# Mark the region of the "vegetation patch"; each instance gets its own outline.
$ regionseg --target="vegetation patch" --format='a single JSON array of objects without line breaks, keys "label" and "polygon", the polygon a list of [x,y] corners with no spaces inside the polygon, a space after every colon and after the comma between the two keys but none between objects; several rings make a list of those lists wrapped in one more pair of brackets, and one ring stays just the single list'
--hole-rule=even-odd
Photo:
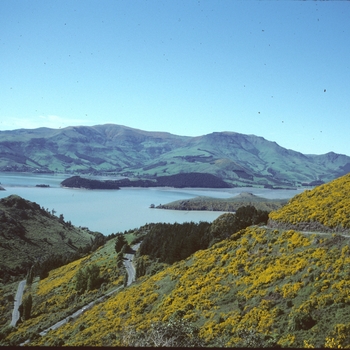
[{"label": "vegetation patch", "polygon": [[[22,319],[15,328],[11,327],[8,331],[6,327],[2,328],[2,332],[8,332],[0,340],[0,344],[5,345],[18,345],[22,342],[30,338],[34,335],[39,336],[38,333],[48,328],[57,322],[71,315],[76,311],[99,297],[116,288],[123,285],[125,273],[124,268],[117,268],[116,261],[117,254],[114,249],[115,239],[111,239],[93,253],[60,267],[50,271],[47,277],[40,279],[35,277],[32,284],[27,285],[24,300],[30,295],[32,301],[30,317],[22,317]],[[9,322],[11,316],[7,315],[7,321]]]},{"label": "vegetation patch", "polygon": [[0,282],[5,283],[11,280],[16,279],[23,278],[33,264],[47,261],[47,258],[59,255],[74,254],[92,243],[100,234],[92,232],[87,229],[83,229],[73,226],[70,221],[65,221],[63,215],[56,216],[56,211],[47,209],[40,207],[37,203],[26,200],[16,195],[11,195],[0,200],[0,253],[2,257],[0,265]]},{"label": "vegetation patch", "polygon": [[311,190],[307,190],[291,199],[288,203],[280,209],[270,213],[269,217],[271,220],[270,226],[288,227],[293,227],[294,229],[309,230],[325,232],[329,231],[338,232],[350,231],[350,217],[349,213],[350,201],[350,173],[344,176],[330,182],[330,183],[318,186]]},{"label": "vegetation patch", "polygon": [[[256,210],[253,206],[240,207],[235,214],[228,213],[221,216],[212,223],[202,222],[198,223],[170,224],[157,224],[152,227],[146,236],[145,234],[136,256],[147,256],[154,261],[169,264],[185,259],[198,250],[205,249],[217,242],[229,237],[231,233],[251,225],[262,224],[266,224],[268,216],[267,212]],[[146,273],[146,268],[147,262],[142,258],[137,260],[137,267],[138,277]]]},{"label": "vegetation patch", "polygon": [[159,205],[155,208],[161,209],[182,210],[197,210],[218,211],[235,212],[239,208],[243,206],[253,206],[259,210],[269,211],[276,210],[280,208],[287,203],[287,200],[272,200],[256,196],[250,193],[244,192],[235,197],[225,199],[208,197],[202,196],[191,199],[185,200],[179,200],[163,205]]}]

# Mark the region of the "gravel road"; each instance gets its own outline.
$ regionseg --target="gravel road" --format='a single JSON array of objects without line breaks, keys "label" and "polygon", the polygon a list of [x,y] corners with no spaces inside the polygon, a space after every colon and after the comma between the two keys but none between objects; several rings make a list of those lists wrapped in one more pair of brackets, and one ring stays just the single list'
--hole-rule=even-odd
[{"label": "gravel road", "polygon": [[132,263],[136,250],[139,248],[140,244],[140,243],[137,244],[131,247],[133,251],[133,252],[126,254],[125,255],[124,265],[126,269],[128,274],[128,278],[127,285],[128,286],[134,281],[136,280],[136,272],[133,264]]},{"label": "gravel road", "polygon": [[14,327],[16,324],[20,316],[18,309],[21,304],[24,290],[26,284],[26,280],[24,280],[19,283],[15,298],[14,304],[14,308],[12,314],[12,319],[10,325]]}]

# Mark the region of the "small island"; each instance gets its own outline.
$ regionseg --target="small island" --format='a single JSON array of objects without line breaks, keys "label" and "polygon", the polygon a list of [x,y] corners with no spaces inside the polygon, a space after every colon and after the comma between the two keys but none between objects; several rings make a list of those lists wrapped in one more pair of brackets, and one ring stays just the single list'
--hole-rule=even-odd
[{"label": "small island", "polygon": [[37,184],[36,187],[45,188],[49,188],[50,186],[51,185],[43,184]]},{"label": "small island", "polygon": [[63,181],[60,183],[64,187],[94,189],[120,189],[120,187],[140,187],[144,188],[153,187],[166,187],[183,188],[187,187],[192,188],[231,188],[232,186],[215,175],[204,173],[194,173],[182,173],[173,175],[156,177],[152,179],[136,179],[106,180],[105,181],[89,179],[78,176],[74,176]]},{"label": "small island", "polygon": [[235,212],[239,208],[245,206],[254,206],[258,210],[270,211],[280,209],[288,201],[284,199],[268,199],[254,195],[253,193],[243,192],[236,196],[225,199],[208,197],[202,196],[184,200],[179,200],[166,204],[156,206],[157,209],[186,210],[186,211],[193,210],[216,211]]},{"label": "small island", "polygon": [[83,178],[79,176],[73,176],[61,182],[61,187],[77,188],[92,189],[90,190],[97,189],[106,189],[111,190],[111,189],[115,190],[119,190],[120,188],[117,183],[117,181],[109,180],[103,181],[84,178]]}]

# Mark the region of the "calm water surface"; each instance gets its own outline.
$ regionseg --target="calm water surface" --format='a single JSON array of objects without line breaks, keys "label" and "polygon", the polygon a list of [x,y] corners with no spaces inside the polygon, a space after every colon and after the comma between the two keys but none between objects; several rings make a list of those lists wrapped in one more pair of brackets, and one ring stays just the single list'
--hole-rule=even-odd
[{"label": "calm water surface", "polygon": [[[304,190],[274,190],[254,188],[208,189],[141,188],[123,188],[119,190],[91,190],[60,188],[60,182],[73,175],[54,175],[11,173],[0,173],[0,183],[7,191],[0,191],[0,199],[12,194],[16,194],[28,200],[33,201],[45,208],[56,210],[56,215],[63,214],[66,221],[70,220],[75,226],[85,226],[92,230],[98,231],[104,234],[114,233],[136,228],[147,223],[158,222],[175,223],[208,221],[212,222],[223,212],[187,211],[163,210],[149,208],[151,204],[165,204],[176,200],[193,198],[199,196],[208,196],[216,198],[227,198],[235,196],[242,192],[250,192],[256,195],[271,199],[290,198]],[[48,184],[51,188],[40,188],[35,186],[39,184]]]}]

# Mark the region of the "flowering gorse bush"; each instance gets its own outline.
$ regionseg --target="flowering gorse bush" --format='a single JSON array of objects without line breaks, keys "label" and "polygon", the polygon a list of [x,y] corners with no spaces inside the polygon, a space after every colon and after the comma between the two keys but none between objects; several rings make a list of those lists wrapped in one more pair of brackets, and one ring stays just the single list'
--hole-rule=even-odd
[{"label": "flowering gorse bush", "polygon": [[[75,321],[33,342],[34,345],[52,345],[53,339],[59,338],[67,345],[119,346],[125,344],[124,329],[132,329],[139,337],[152,329],[152,324],[165,323],[178,318],[198,327],[198,335],[206,345],[235,346],[258,343],[262,346],[272,346],[277,345],[299,347],[309,346],[323,347],[328,344],[326,338],[330,337],[343,346],[350,346],[350,341],[345,337],[347,324],[347,315],[350,311],[349,279],[345,277],[350,275],[350,253],[346,239],[338,242],[338,236],[323,236],[322,240],[315,240],[315,235],[307,235],[291,230],[287,231],[254,227],[249,227],[206,250],[199,251],[187,259],[176,263],[149,277],[144,275],[134,284],[88,310]],[[343,324],[345,328],[336,325]]]},{"label": "flowering gorse bush", "polygon": [[269,214],[269,218],[273,220],[297,225],[303,222],[317,222],[329,228],[341,230],[350,229],[350,215],[349,211],[350,205],[350,173],[329,183],[317,187],[311,190],[307,190],[291,199],[288,203],[280,209]]}]

